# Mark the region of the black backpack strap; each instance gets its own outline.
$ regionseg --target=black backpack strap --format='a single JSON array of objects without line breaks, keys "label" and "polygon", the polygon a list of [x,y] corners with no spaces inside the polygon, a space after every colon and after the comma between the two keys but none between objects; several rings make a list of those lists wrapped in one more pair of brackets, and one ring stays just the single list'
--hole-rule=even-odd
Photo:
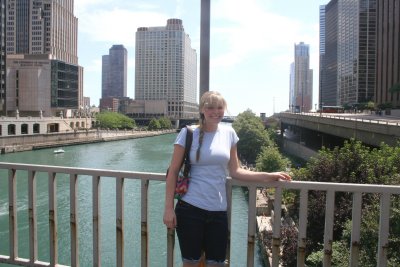
[{"label": "black backpack strap", "polygon": [[186,132],[185,150],[183,164],[184,164],[184,168],[183,175],[187,177],[190,171],[191,166],[190,161],[190,151],[192,143],[193,137],[193,131],[191,127],[190,126],[186,126],[187,134]]}]

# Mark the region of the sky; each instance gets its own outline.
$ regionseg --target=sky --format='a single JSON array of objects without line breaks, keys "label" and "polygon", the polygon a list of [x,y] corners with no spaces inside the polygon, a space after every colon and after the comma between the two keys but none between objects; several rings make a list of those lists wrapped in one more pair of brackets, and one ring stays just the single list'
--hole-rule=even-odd
[{"label": "sky", "polygon": [[[318,103],[319,19],[319,6],[327,4],[329,0],[218,0],[211,0],[210,39],[210,90],[220,92],[227,101],[227,115],[234,116],[249,109],[257,115],[265,112],[267,116],[289,109],[289,85],[290,65],[294,60],[294,45],[303,42],[310,46],[310,67],[313,71],[313,106]],[[192,46],[197,52],[198,66],[200,62],[200,18],[201,0],[76,0],[74,13],[78,20],[78,49],[79,65],[84,68],[84,96],[91,98],[91,104],[98,106],[101,95],[101,63],[102,55],[107,55],[114,44],[123,44],[128,52],[128,80],[127,89],[129,97],[134,99],[135,55],[135,33],[139,27],[165,26],[169,18],[182,19],[185,32],[190,37]]]}]

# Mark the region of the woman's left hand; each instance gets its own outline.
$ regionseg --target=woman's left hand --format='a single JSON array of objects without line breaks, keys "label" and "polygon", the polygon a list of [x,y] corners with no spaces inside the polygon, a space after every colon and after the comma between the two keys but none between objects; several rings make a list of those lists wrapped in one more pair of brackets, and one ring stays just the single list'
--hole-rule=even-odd
[{"label": "woman's left hand", "polygon": [[273,180],[282,181],[291,181],[292,179],[290,175],[288,173],[284,172],[272,172],[268,174],[271,175],[273,179]]}]

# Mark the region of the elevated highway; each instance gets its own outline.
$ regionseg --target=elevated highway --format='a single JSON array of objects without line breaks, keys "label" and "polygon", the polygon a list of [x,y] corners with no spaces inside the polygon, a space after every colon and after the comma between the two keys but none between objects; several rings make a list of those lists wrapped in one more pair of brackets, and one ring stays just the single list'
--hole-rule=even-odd
[{"label": "elevated highway", "polygon": [[320,113],[291,113],[285,112],[274,115],[281,121],[281,134],[288,132],[293,138],[306,145],[309,144],[312,149],[317,150],[323,146],[330,147],[334,144],[341,142],[341,140],[354,138],[368,145],[378,147],[383,142],[393,147],[400,139],[400,117],[388,116],[382,116],[366,114],[342,114]]}]

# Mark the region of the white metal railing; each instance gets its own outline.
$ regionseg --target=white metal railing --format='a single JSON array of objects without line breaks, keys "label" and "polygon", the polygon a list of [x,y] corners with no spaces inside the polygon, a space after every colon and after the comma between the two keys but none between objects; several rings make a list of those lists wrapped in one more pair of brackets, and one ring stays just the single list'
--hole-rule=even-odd
[{"label": "white metal railing", "polygon": [[296,116],[305,116],[321,117],[340,120],[356,121],[369,123],[374,124],[378,124],[395,126],[399,126],[400,124],[400,118],[396,117],[378,116],[370,114],[360,113],[356,114],[352,113],[333,113],[305,112],[299,113],[287,112],[282,112],[288,114],[293,114]]},{"label": "white metal railing", "polygon": [[[124,180],[129,179],[136,179],[141,181],[141,266],[149,266],[148,197],[149,181],[165,181],[165,174],[79,168],[9,163],[0,163],[0,170],[8,170],[9,220],[9,255],[0,255],[0,263],[12,264],[24,266],[61,266],[58,261],[57,206],[56,175],[61,174],[69,174],[70,216],[70,255],[71,266],[79,266],[78,221],[78,181],[82,175],[92,177],[93,266],[101,266],[100,233],[100,202],[101,198],[100,189],[100,182],[103,177],[113,177],[116,181],[116,259],[115,266],[124,266]],[[352,235],[349,266],[358,266],[358,246],[360,239],[360,229],[362,197],[362,193],[376,193],[381,195],[380,212],[379,245],[377,255],[377,266],[383,267],[387,265],[387,252],[389,232],[390,199],[391,195],[400,195],[400,186],[396,186],[310,182],[273,182],[265,184],[247,183],[233,179],[228,179],[227,187],[228,203],[228,217],[231,225],[232,190],[233,186],[243,186],[249,189],[247,266],[254,267],[254,258],[256,239],[256,201],[257,189],[261,187],[275,188],[272,246],[272,266],[279,267],[280,253],[280,239],[282,193],[286,188],[300,191],[300,198],[297,266],[304,266],[305,257],[308,195],[308,191],[326,191],[326,196],[324,246],[324,266],[331,266],[333,227],[334,223],[333,208],[336,192],[351,192],[353,196],[352,223]],[[48,196],[50,247],[50,262],[43,262],[38,260],[36,191],[36,175],[40,171],[48,174]],[[19,258],[18,249],[17,202],[16,176],[19,171],[28,172],[29,242],[29,259]],[[174,266],[174,256],[175,231],[170,229],[167,233],[167,259],[166,266]],[[230,245],[228,243],[228,259]],[[0,177],[1,180],[8,177]]]}]

